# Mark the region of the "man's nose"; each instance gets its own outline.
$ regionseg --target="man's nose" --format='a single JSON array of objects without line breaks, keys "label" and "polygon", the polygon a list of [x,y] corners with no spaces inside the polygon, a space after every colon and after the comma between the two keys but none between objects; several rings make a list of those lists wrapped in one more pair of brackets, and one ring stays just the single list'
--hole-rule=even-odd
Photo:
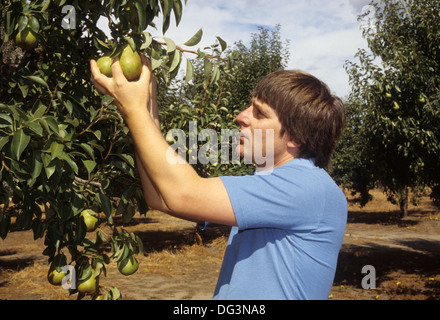
[{"label": "man's nose", "polygon": [[250,109],[251,109],[250,107],[246,109],[239,114],[236,119],[238,123],[242,126],[247,126],[249,125],[249,121]]}]

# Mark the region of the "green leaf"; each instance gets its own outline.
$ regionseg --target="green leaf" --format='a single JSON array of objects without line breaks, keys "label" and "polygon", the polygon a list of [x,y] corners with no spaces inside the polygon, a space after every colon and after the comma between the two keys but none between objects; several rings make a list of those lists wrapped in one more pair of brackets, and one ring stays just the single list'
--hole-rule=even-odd
[{"label": "green leaf", "polygon": [[134,235],[136,243],[137,243],[138,247],[139,253],[143,253],[143,244],[142,240],[138,235]]},{"label": "green leaf", "polygon": [[95,48],[99,50],[104,51],[110,50],[110,45],[96,37],[94,37],[93,40]]},{"label": "green leaf", "polygon": [[95,266],[95,277],[101,274],[102,270],[103,271],[105,272],[105,268],[103,263],[100,261],[101,259],[102,258],[94,257],[92,261]]},{"label": "green leaf", "polygon": [[165,41],[167,45],[167,54],[176,50],[176,46],[174,42],[174,41],[169,38],[165,37],[162,38],[165,40]]},{"label": "green leaf", "polygon": [[78,216],[77,219],[77,226],[76,230],[75,243],[78,245],[80,245],[84,240],[86,236],[87,232],[87,227],[85,223],[83,218],[80,216]]},{"label": "green leaf", "polygon": [[24,125],[26,126],[35,133],[39,136],[42,137],[43,135],[43,128],[39,122],[37,121],[31,121],[29,122],[25,122]]},{"label": "green leaf", "polygon": [[222,52],[226,50],[227,46],[227,44],[221,37],[217,36],[217,38],[220,44],[222,51]]},{"label": "green leaf", "polygon": [[32,216],[33,212],[31,207],[25,204],[24,203],[22,212],[18,215],[15,225],[18,230],[28,230],[31,226],[32,220]]},{"label": "green leaf", "polygon": [[152,35],[148,32],[144,32],[143,34],[145,38],[145,39],[141,46],[140,50],[146,50],[144,49],[149,48],[153,40],[153,39]]},{"label": "green leaf", "polygon": [[141,32],[147,27],[146,24],[146,18],[145,14],[146,12],[142,2],[141,1],[137,1],[136,0],[135,5],[137,11],[139,22],[139,26],[138,31]]},{"label": "green leaf", "polygon": [[82,273],[81,271],[80,276],[78,280],[81,281],[86,280],[92,276],[92,265],[88,264],[84,269],[83,267]]},{"label": "green leaf", "polygon": [[79,214],[76,219],[77,219],[76,228],[75,243],[78,245],[80,245],[84,240],[87,234],[87,226],[83,219]]},{"label": "green leaf", "polygon": [[11,221],[11,219],[9,215],[3,215],[3,216],[0,221],[0,237],[4,240],[6,237],[10,227]]},{"label": "green leaf", "polygon": [[181,60],[181,52],[176,50],[175,50],[173,54],[172,55],[172,62],[169,71],[170,73],[174,71],[174,70],[180,66]]},{"label": "green leaf", "polygon": [[44,0],[42,4],[42,8],[41,11],[44,12],[46,11],[50,4],[50,0]]},{"label": "green leaf", "polygon": [[152,66],[152,70],[154,70],[160,67],[161,65],[161,61],[152,57],[151,60]]},{"label": "green leaf", "polygon": [[15,132],[13,136],[12,143],[12,153],[15,157],[15,159],[19,160],[21,155],[29,143],[30,141],[30,137],[28,136],[20,129]]},{"label": "green leaf", "polygon": [[203,35],[203,30],[201,29],[203,28],[199,29],[193,37],[183,44],[186,46],[194,46],[200,43],[201,40]]},{"label": "green leaf", "polygon": [[54,2],[60,7],[64,6],[64,4],[65,4],[67,0],[59,0]]},{"label": "green leaf", "polygon": [[164,17],[163,25],[162,30],[162,31],[164,35],[167,31],[169,27],[170,23],[170,16],[168,15]]},{"label": "green leaf", "polygon": [[187,61],[186,75],[185,79],[186,83],[190,83],[188,82],[191,81],[194,76],[194,68],[192,62],[188,59],[186,59]]},{"label": "green leaf", "polygon": [[42,156],[43,166],[44,164],[45,172],[48,180],[51,176],[52,176],[56,169],[56,163],[51,161],[51,156],[48,154],[44,153],[40,156]]},{"label": "green leaf", "polygon": [[41,157],[41,153],[38,151],[34,151],[33,154],[33,167],[32,178],[28,183],[29,186],[32,187],[36,180],[40,175],[42,170],[43,164],[43,162]]},{"label": "green leaf", "polygon": [[212,68],[212,64],[210,60],[211,59],[205,58],[204,59],[204,73],[205,77],[209,77],[210,74],[211,76]]},{"label": "green leaf", "polygon": [[88,155],[92,160],[96,160],[95,159],[93,148],[90,145],[85,143],[81,143],[80,146]]},{"label": "green leaf", "polygon": [[20,32],[24,30],[27,26],[28,25],[28,21],[29,21],[27,16],[23,15],[21,16],[20,17],[18,21],[18,28],[19,26],[18,31]]},{"label": "green leaf", "polygon": [[34,240],[36,240],[43,237],[44,233],[44,226],[40,219],[36,219],[36,218],[32,220],[32,227],[34,238]]},{"label": "green leaf", "polygon": [[126,224],[130,222],[132,218],[135,214],[135,210],[133,206],[128,205],[123,213],[123,224]]},{"label": "green leaf", "polygon": [[85,205],[84,196],[81,194],[77,194],[79,193],[72,192],[71,195],[71,203],[73,212],[75,216],[82,212],[84,209],[84,203]]},{"label": "green leaf", "polygon": [[135,41],[134,40],[131,36],[128,36],[124,38],[124,39],[135,53],[136,49],[137,50]]},{"label": "green leaf", "polygon": [[48,134],[51,134],[47,121],[43,118],[39,119],[38,121],[43,128],[45,129]]},{"label": "green leaf", "polygon": [[215,64],[213,73],[212,74],[211,79],[211,83],[215,83],[219,80],[220,76],[220,72],[219,68],[217,64]]},{"label": "green leaf", "polygon": [[55,267],[60,273],[62,269],[66,264],[67,266],[67,258],[62,252],[61,254],[57,254],[54,259],[53,262],[54,267]]},{"label": "green leaf", "polygon": [[21,77],[29,79],[49,89],[49,87],[47,83],[40,77],[36,76],[23,76]]},{"label": "green leaf", "polygon": [[12,125],[13,121],[11,117],[9,115],[1,113],[0,116],[0,128],[4,128],[11,127],[12,129]]},{"label": "green leaf", "polygon": [[71,114],[72,116],[73,106],[73,105],[71,101],[69,100],[65,101],[62,101],[67,110],[68,110],[70,116]]},{"label": "green leaf", "polygon": [[101,205],[101,208],[104,213],[109,221],[111,224],[112,222],[112,218],[113,206],[110,200],[110,198],[105,195],[101,193],[98,194]]},{"label": "green leaf", "polygon": [[29,22],[29,25],[32,30],[37,33],[40,29],[40,25],[38,19],[34,16],[32,16]]},{"label": "green leaf", "polygon": [[134,168],[135,164],[134,158],[131,155],[127,154],[119,154],[118,156],[122,159],[128,164],[132,167]]},{"label": "green leaf", "polygon": [[23,98],[26,98],[28,94],[29,90],[29,86],[27,85],[21,85],[19,84],[18,86],[22,94]]},{"label": "green leaf", "polygon": [[54,141],[51,145],[49,150],[53,159],[56,158],[61,158],[62,154],[63,154],[64,146],[63,144],[60,144]]},{"label": "green leaf", "polygon": [[14,31],[16,18],[14,16],[12,19],[12,13],[11,11],[7,11],[6,14],[6,26],[4,42],[5,43],[9,41],[9,36],[11,36],[13,32]]},{"label": "green leaf", "polygon": [[4,137],[0,137],[0,150],[2,150],[5,145],[9,142],[10,137],[8,136],[2,136]]},{"label": "green leaf", "polygon": [[[55,133],[58,135],[59,135],[59,129],[56,118],[52,116],[48,116],[44,118],[44,119],[48,127],[46,128],[49,128]],[[44,126],[43,123],[42,125]],[[50,133],[49,131],[48,133]]]},{"label": "green leaf", "polygon": [[119,290],[115,287],[110,287],[111,296],[112,300],[118,300],[122,298],[122,296]]},{"label": "green leaf", "polygon": [[176,26],[178,26],[179,25],[182,17],[183,10],[183,6],[181,1],[179,0],[174,0],[173,6],[174,16],[175,14]]},{"label": "green leaf", "polygon": [[130,249],[128,245],[129,244],[124,244],[119,257],[117,258],[116,262],[119,262],[125,259],[125,258],[131,254]]},{"label": "green leaf", "polygon": [[92,173],[96,166],[97,165],[95,161],[89,160],[82,160],[83,163],[88,172],[90,178],[91,173]]},{"label": "green leaf", "polygon": [[59,158],[67,162],[71,168],[73,170],[75,174],[78,174],[79,169],[78,168],[77,164],[73,160],[68,154],[63,152],[59,156]]}]

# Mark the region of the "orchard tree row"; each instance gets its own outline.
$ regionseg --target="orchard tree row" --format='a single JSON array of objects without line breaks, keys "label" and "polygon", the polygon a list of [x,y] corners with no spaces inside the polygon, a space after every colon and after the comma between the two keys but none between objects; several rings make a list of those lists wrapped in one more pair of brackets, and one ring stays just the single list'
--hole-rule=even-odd
[{"label": "orchard tree row", "polygon": [[362,204],[367,203],[371,198],[369,191],[375,188],[383,188],[391,202],[399,205],[403,217],[407,216],[410,200],[416,205],[423,194],[427,192],[436,204],[440,204],[440,25],[440,3],[436,0],[393,0],[387,1],[372,2],[370,9],[359,17],[364,27],[363,33],[370,50],[359,50],[355,62],[347,62],[346,67],[352,87],[352,92],[347,101],[348,124],[342,141],[334,159],[332,173],[339,183],[361,195]]}]

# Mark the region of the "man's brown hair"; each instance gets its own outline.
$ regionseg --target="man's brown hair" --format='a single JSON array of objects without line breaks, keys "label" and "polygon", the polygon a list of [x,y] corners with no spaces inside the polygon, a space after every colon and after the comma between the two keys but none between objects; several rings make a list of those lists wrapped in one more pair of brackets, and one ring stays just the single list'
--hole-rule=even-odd
[{"label": "man's brown hair", "polygon": [[302,71],[293,70],[273,72],[261,80],[253,92],[253,97],[271,106],[276,112],[282,124],[282,135],[287,134],[289,138],[300,145],[300,158],[314,158],[316,167],[327,168],[333,152],[336,147],[345,123],[345,110],[342,100],[332,94],[327,85],[315,77]]}]

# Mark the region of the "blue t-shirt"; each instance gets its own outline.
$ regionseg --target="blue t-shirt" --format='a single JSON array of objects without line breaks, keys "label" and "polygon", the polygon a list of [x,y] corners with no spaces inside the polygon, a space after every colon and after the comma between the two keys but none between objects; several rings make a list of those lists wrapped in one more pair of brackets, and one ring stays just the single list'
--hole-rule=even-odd
[{"label": "blue t-shirt", "polygon": [[347,201],[342,191],[325,171],[315,166],[311,159],[295,159],[268,174],[259,173],[243,177],[222,177],[235,213],[238,227],[232,228],[214,296],[214,300],[296,300],[300,299],[315,300],[324,300],[328,298],[334,279],[339,251],[342,244],[347,218]]}]

